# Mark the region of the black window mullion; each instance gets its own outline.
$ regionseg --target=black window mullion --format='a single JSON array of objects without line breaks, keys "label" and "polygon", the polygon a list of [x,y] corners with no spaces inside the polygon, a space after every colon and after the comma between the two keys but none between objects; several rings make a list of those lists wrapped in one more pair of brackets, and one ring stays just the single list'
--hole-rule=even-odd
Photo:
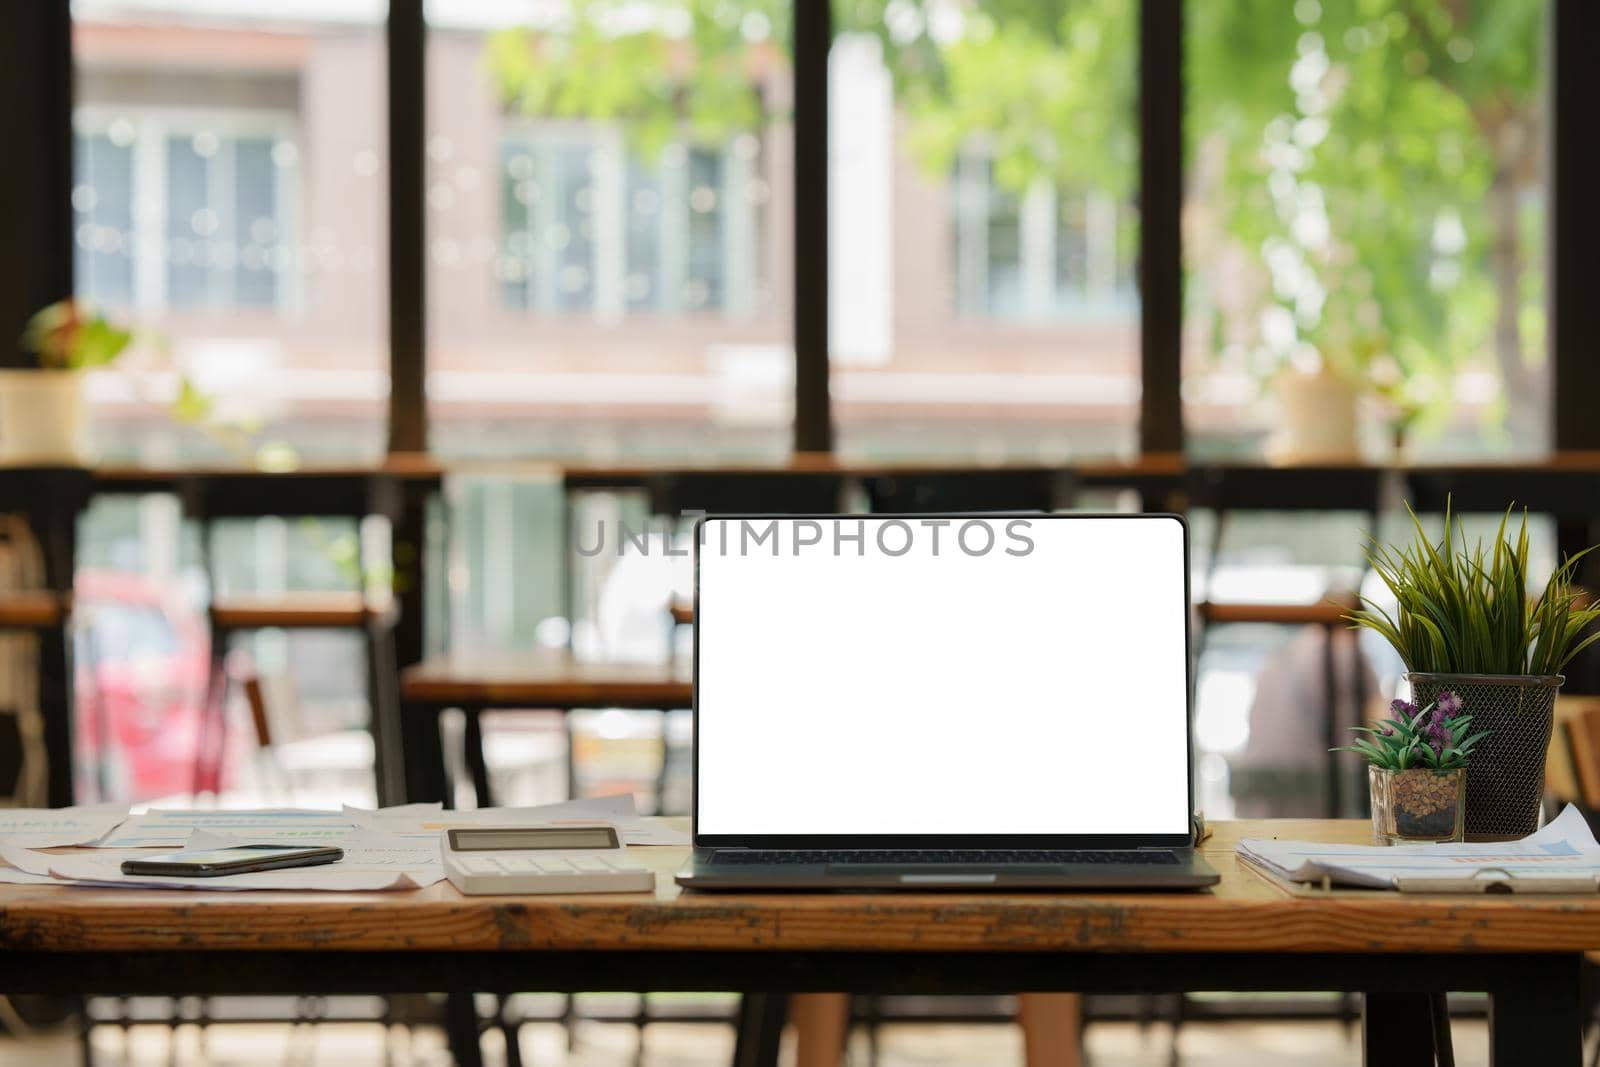
[{"label": "black window mullion", "polygon": [[1600,302],[1592,298],[1593,254],[1600,245],[1600,202],[1594,194],[1600,187],[1600,139],[1595,136],[1593,101],[1600,99],[1600,67],[1593,58],[1600,52],[1600,8],[1590,0],[1554,0],[1550,46],[1549,205],[1546,221],[1549,247],[1549,348],[1553,357],[1554,444],[1557,450],[1590,450],[1600,448],[1600,420],[1593,415],[1594,398],[1600,391]]},{"label": "black window mullion", "polygon": [[389,183],[389,373],[388,448],[391,453],[426,451],[429,443],[426,400],[425,235],[425,28],[423,0],[390,0],[387,24],[387,76]]},{"label": "black window mullion", "polygon": [[1180,452],[1185,448],[1181,391],[1182,253],[1181,230],[1183,134],[1182,0],[1140,0],[1139,49],[1140,216],[1138,273],[1141,314],[1141,384],[1139,440],[1141,454]]},{"label": "black window mullion", "polygon": [[830,452],[834,444],[829,382],[828,255],[828,54],[832,36],[830,0],[793,0],[794,98],[794,312],[795,373],[794,448],[796,452]]},{"label": "black window mullion", "polygon": [[[1600,305],[1591,294],[1593,249],[1600,246],[1600,204],[1593,192],[1600,187],[1600,141],[1595,138],[1592,101],[1600,97],[1600,69],[1593,60],[1600,47],[1600,9],[1590,0],[1554,0],[1549,20],[1548,159],[1549,207],[1546,214],[1548,250],[1548,344],[1552,362],[1553,445],[1558,452],[1600,449],[1600,420],[1593,415],[1593,398],[1600,389]],[[1566,690],[1577,693],[1600,693],[1600,653],[1590,648],[1566,667]],[[1590,521],[1570,520],[1558,524],[1558,549],[1563,556],[1575,554],[1600,539],[1600,517]],[[1592,555],[1585,560],[1578,579],[1590,589],[1600,582],[1600,562]]]},{"label": "black window mullion", "polygon": [[0,94],[7,103],[0,111],[0,140],[12,154],[0,173],[0,255],[0,366],[24,366],[33,363],[16,342],[30,316],[41,307],[71,295],[73,288],[73,216],[70,198],[73,182],[71,11],[64,2],[0,4]]}]

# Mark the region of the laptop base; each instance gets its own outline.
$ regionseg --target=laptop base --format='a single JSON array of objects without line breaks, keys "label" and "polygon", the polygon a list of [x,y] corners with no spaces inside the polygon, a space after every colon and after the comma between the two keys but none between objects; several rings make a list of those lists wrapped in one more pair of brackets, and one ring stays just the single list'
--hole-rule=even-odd
[{"label": "laptop base", "polygon": [[714,849],[697,849],[675,879],[681,887],[702,891],[744,891],[779,890],[820,892],[836,890],[957,891],[1069,890],[1090,891],[1128,890],[1167,891],[1203,888],[1217,883],[1221,876],[1191,848],[1170,849],[1177,862],[1158,864],[1137,863],[1053,864],[914,863],[902,864],[865,864],[789,863],[762,865],[717,863]]}]

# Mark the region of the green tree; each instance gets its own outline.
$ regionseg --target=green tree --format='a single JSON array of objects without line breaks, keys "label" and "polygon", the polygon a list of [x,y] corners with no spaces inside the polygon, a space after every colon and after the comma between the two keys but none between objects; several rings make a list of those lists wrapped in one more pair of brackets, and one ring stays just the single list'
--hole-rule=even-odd
[{"label": "green tree", "polygon": [[762,72],[787,61],[790,0],[659,0],[652,4],[614,0],[570,0],[568,16],[553,25],[500,30],[488,36],[485,67],[499,99],[509,111],[535,117],[576,118],[616,122],[626,127],[642,155],[651,156],[669,141],[684,136],[706,143],[720,143],[743,131],[757,131],[785,106],[768,93]]},{"label": "green tree", "polygon": [[[1352,375],[1388,368],[1402,403],[1446,410],[1456,376],[1466,368],[1491,366],[1501,379],[1513,436],[1533,439],[1546,423],[1541,264],[1527,251],[1538,243],[1543,0],[1192,0],[1186,6],[1190,202],[1213,217],[1191,235],[1191,309],[1210,318],[1218,347],[1242,330],[1255,372],[1265,377],[1282,357],[1259,328],[1265,311],[1287,312],[1294,336]],[[948,174],[961,147],[980,137],[993,155],[997,182],[1018,193],[1040,177],[1132,201],[1137,177],[1135,0],[834,0],[836,31],[877,35],[907,124],[908,147],[931,175]],[[757,74],[784,59],[789,0],[658,0],[653,4],[574,0],[560,28],[505,31],[489,41],[488,68],[506,106],[524,114],[622,121],[646,151],[681,133],[712,141],[760,128],[785,109]],[[1266,263],[1257,295],[1236,309],[1231,331],[1208,297],[1218,253],[1232,249],[1235,263]]]},{"label": "green tree", "polygon": [[[1299,287],[1274,277],[1274,299],[1294,312],[1301,334],[1354,373],[1388,365],[1415,388],[1408,401],[1447,410],[1454,376],[1469,367],[1498,373],[1510,432],[1520,440],[1538,439],[1548,422],[1541,265],[1528,251],[1539,244],[1539,180],[1543,122],[1541,42],[1545,0],[1298,0],[1232,0],[1188,5],[1189,124],[1197,179],[1214,183],[1200,197],[1222,205],[1224,237],[1252,251],[1274,243],[1286,261],[1296,255],[1313,282]],[[1328,238],[1304,230],[1307,201],[1321,204]],[[1205,174],[1207,141],[1222,161]]]}]

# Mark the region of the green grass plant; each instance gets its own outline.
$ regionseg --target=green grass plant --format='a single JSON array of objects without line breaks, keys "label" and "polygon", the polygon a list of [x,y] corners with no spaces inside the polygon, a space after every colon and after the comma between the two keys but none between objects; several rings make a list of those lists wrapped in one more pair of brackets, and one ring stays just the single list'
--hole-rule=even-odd
[{"label": "green grass plant", "polygon": [[1526,509],[1514,541],[1507,538],[1511,508],[1502,518],[1491,546],[1480,540],[1469,547],[1464,529],[1447,504],[1443,538],[1436,544],[1412,511],[1415,536],[1406,546],[1382,546],[1373,538],[1366,552],[1367,560],[1397,600],[1394,615],[1365,596],[1349,621],[1380,634],[1395,648],[1409,671],[1427,673],[1556,676],[1575,655],[1600,638],[1600,629],[1589,632],[1600,611],[1572,581],[1578,564],[1591,547],[1563,561],[1536,596],[1529,593],[1529,546]]}]

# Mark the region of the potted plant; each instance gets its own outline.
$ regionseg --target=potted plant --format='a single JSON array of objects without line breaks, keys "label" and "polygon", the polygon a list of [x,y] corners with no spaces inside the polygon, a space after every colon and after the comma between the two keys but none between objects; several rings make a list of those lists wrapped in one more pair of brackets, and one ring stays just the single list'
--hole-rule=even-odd
[{"label": "potted plant", "polygon": [[1530,596],[1526,514],[1515,541],[1507,540],[1508,508],[1490,548],[1480,542],[1468,549],[1465,534],[1447,507],[1442,541],[1434,544],[1413,512],[1415,536],[1410,545],[1393,549],[1371,544],[1367,559],[1398,602],[1393,615],[1367,598],[1349,620],[1382,635],[1402,657],[1416,704],[1435,704],[1446,691],[1459,695],[1489,735],[1472,761],[1472,786],[1466,800],[1465,833],[1469,839],[1503,839],[1524,836],[1537,828],[1556,695],[1564,679],[1560,672],[1577,653],[1600,637],[1600,632],[1585,633],[1600,614],[1600,606],[1586,606],[1571,580],[1583,552],[1557,566],[1540,593]]},{"label": "potted plant", "polygon": [[1459,695],[1447,690],[1432,704],[1422,708],[1400,699],[1391,703],[1391,718],[1377,726],[1353,728],[1364,736],[1334,751],[1353,751],[1368,759],[1372,825],[1375,845],[1422,841],[1458,841],[1463,839],[1463,812],[1468,791],[1467,764],[1474,748],[1488,735],[1488,731],[1468,732],[1472,721]]},{"label": "potted plant", "polygon": [[1271,386],[1277,409],[1275,430],[1267,445],[1268,456],[1273,462],[1291,464],[1352,462],[1360,459],[1359,428],[1359,391],[1348,376],[1324,363],[1314,373],[1294,367],[1285,367],[1272,380]]},{"label": "potted plant", "polygon": [[31,318],[21,338],[21,347],[36,356],[38,368],[0,368],[0,459],[13,463],[79,463],[83,456],[84,422],[81,371],[111,364],[131,342],[131,332],[113,325],[104,317],[70,298],[44,308]]}]

